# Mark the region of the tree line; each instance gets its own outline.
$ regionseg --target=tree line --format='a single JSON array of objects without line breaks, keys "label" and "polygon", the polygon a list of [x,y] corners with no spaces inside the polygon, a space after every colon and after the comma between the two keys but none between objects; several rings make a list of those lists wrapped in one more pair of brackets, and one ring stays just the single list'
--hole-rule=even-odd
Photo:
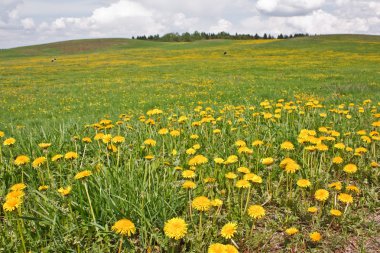
[{"label": "tree line", "polygon": [[236,40],[242,40],[265,39],[289,39],[298,37],[302,37],[311,36],[307,33],[299,33],[287,35],[288,34],[280,34],[276,36],[276,37],[270,34],[265,33],[261,36],[256,33],[255,35],[249,34],[240,34],[236,33],[234,34],[230,34],[226,32],[212,33],[200,32],[196,31],[192,33],[186,32],[181,34],[179,33],[168,33],[164,35],[160,36],[159,34],[146,36],[147,35],[132,37],[132,39],[143,40],[155,41],[168,42],[189,42],[199,40],[225,39]]}]

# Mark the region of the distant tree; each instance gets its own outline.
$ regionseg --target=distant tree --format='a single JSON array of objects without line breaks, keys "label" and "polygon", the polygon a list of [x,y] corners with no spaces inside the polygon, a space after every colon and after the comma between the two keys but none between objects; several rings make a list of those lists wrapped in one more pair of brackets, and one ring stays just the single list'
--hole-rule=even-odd
[{"label": "distant tree", "polygon": [[264,33],[263,38],[264,39],[268,39],[268,37],[266,33]]}]

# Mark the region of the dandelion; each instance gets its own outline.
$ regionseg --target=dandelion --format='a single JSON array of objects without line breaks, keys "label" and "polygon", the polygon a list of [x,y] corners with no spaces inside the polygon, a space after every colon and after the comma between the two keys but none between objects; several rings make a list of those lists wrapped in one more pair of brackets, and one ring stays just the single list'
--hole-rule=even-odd
[{"label": "dandelion", "polygon": [[216,157],[218,158],[214,158],[214,162],[217,164],[223,164],[224,163],[224,159],[220,158]]},{"label": "dandelion", "polygon": [[222,237],[226,238],[224,239],[229,239],[233,237],[237,230],[237,223],[233,222],[228,222],[230,223],[225,224],[222,228],[220,233]]},{"label": "dandelion", "polygon": [[196,188],[196,183],[195,183],[191,181],[186,181],[182,184],[182,188],[187,189],[192,189]]},{"label": "dandelion", "polygon": [[87,137],[83,137],[85,138],[82,138],[82,142],[87,143],[91,143],[92,142],[91,138]]},{"label": "dandelion", "polygon": [[299,171],[300,167],[297,163],[293,162],[289,162],[291,163],[287,163],[285,167],[286,174],[287,173],[295,173],[298,169]]},{"label": "dandelion", "polygon": [[300,231],[298,229],[294,227],[291,227],[287,229],[286,228],[285,233],[290,236],[298,233]]},{"label": "dandelion", "polygon": [[11,191],[20,191],[24,190],[27,186],[23,183],[17,183],[19,184],[15,184],[12,186],[10,188]]},{"label": "dandelion", "polygon": [[228,179],[233,179],[237,178],[237,175],[236,174],[232,172],[227,172],[229,173],[225,174],[225,177]]},{"label": "dandelion", "polygon": [[11,198],[7,200],[6,201],[3,205],[3,210],[7,212],[10,212],[16,209],[20,206],[22,202],[21,198]]},{"label": "dandelion", "polygon": [[323,189],[318,189],[315,193],[314,195],[315,199],[319,201],[323,201],[327,200],[329,196],[329,192],[327,190]]},{"label": "dandelion", "polygon": [[343,163],[343,159],[341,157],[337,156],[338,157],[334,157],[332,161],[334,164],[339,164]]},{"label": "dandelion", "polygon": [[79,179],[83,179],[90,176],[91,174],[92,176],[92,172],[89,170],[85,170],[83,171],[82,171],[76,174],[74,178],[74,179],[79,180]]},{"label": "dandelion", "polygon": [[340,193],[338,196],[338,200],[346,204],[354,203],[353,202],[353,197],[349,194],[344,193]]},{"label": "dandelion", "polygon": [[199,196],[201,197],[196,197],[192,202],[192,204],[191,204],[193,208],[199,211],[207,211],[209,210],[211,206],[211,202],[208,198],[204,196]]},{"label": "dandelion", "polygon": [[248,209],[248,215],[253,218],[258,219],[259,219],[265,216],[265,212],[266,213],[264,208],[260,205],[251,205]]},{"label": "dandelion", "polygon": [[329,184],[328,187],[331,188],[332,188],[338,191],[342,189],[342,183],[338,181],[339,182],[334,182]]},{"label": "dandelion", "polygon": [[24,165],[29,163],[30,160],[29,157],[24,155],[20,155],[19,157],[18,155],[14,161],[14,164],[18,166]]},{"label": "dandelion", "polygon": [[294,150],[294,146],[291,142],[287,141],[283,142],[281,145],[281,149],[284,150]]},{"label": "dandelion", "polygon": [[165,135],[169,133],[169,130],[166,128],[161,128],[163,129],[159,129],[158,134],[163,135]]},{"label": "dandelion", "polygon": [[263,165],[269,166],[270,165],[274,163],[274,159],[272,157],[269,157],[262,159],[262,161],[261,161]]},{"label": "dandelion", "polygon": [[252,142],[252,146],[260,146],[264,144],[264,142],[260,140],[256,140]]},{"label": "dandelion", "polygon": [[316,213],[318,210],[318,208],[314,206],[312,207],[310,207],[306,210],[310,213]]},{"label": "dandelion", "polygon": [[226,159],[225,164],[230,165],[228,164],[232,164],[238,162],[238,157],[236,155],[232,155],[230,156]]},{"label": "dandelion", "polygon": [[72,189],[72,188],[73,187],[69,186],[65,188],[63,187],[62,187],[57,190],[59,194],[60,192],[61,196],[65,196],[69,195]]},{"label": "dandelion", "polygon": [[302,188],[310,187],[311,186],[311,182],[309,180],[305,179],[300,179],[297,181],[297,185]]},{"label": "dandelion", "polygon": [[252,185],[250,185],[249,181],[242,179],[244,180],[238,180],[235,185],[237,188],[248,188]]},{"label": "dandelion", "polygon": [[174,137],[178,137],[180,135],[180,131],[178,130],[172,130],[171,132],[170,130],[170,135]]},{"label": "dandelion", "polygon": [[331,215],[333,216],[337,216],[338,217],[342,215],[342,212],[339,210],[335,209],[331,209],[330,212]]},{"label": "dandelion", "polygon": [[15,144],[16,140],[17,139],[12,138],[8,138],[4,140],[3,145],[6,146],[11,146]]},{"label": "dandelion", "polygon": [[153,147],[156,146],[156,141],[152,139],[146,139],[144,142],[145,145]]},{"label": "dandelion", "polygon": [[47,159],[45,158],[47,157],[39,157],[35,159],[32,163],[32,167],[36,169],[40,167],[41,165],[45,163]]},{"label": "dandelion", "polygon": [[136,233],[136,228],[133,222],[128,219],[121,219],[114,223],[114,224],[111,229],[116,233],[121,235],[123,236],[127,235],[129,237],[134,234]]},{"label": "dandelion", "polygon": [[235,248],[236,247],[230,244],[226,244],[228,245],[223,245],[225,246],[224,249],[225,251],[223,252],[228,253],[239,253],[238,250]]},{"label": "dandelion", "polygon": [[112,138],[111,142],[117,144],[124,143],[125,141],[125,137],[121,136],[116,136]]},{"label": "dandelion", "polygon": [[78,154],[75,152],[69,152],[65,154],[64,158],[68,160],[73,160],[78,158]]},{"label": "dandelion", "polygon": [[211,201],[211,205],[214,207],[219,207],[223,205],[223,201],[220,199],[215,199]]},{"label": "dandelion", "polygon": [[358,187],[354,185],[350,185],[346,186],[346,188],[347,191],[352,191],[358,193],[360,193],[360,191]]},{"label": "dandelion", "polygon": [[182,172],[182,177],[187,178],[195,178],[196,174],[194,171],[190,170],[186,170]]},{"label": "dandelion", "polygon": [[179,240],[183,238],[187,233],[187,228],[188,226],[184,219],[180,218],[172,218],[166,222],[164,228],[164,232],[166,236],[172,239]]},{"label": "dandelion", "polygon": [[319,242],[322,238],[320,233],[318,232],[313,232],[309,234],[309,236],[313,243],[314,242]]},{"label": "dandelion", "polygon": [[191,166],[201,165],[207,163],[208,161],[208,160],[205,156],[201,155],[197,155],[195,156],[189,160],[188,164]]},{"label": "dandelion", "polygon": [[38,190],[41,191],[45,191],[49,189],[49,186],[46,185],[42,185],[38,187]]},{"label": "dandelion", "polygon": [[42,149],[46,149],[50,147],[51,145],[51,143],[39,143],[38,146]]},{"label": "dandelion", "polygon": [[26,194],[22,191],[11,191],[11,192],[7,194],[5,199],[8,200],[15,198],[21,198]]},{"label": "dandelion", "polygon": [[51,160],[54,162],[59,160],[63,158],[63,155],[59,154],[55,155],[54,155]]},{"label": "dandelion", "polygon": [[245,174],[250,173],[250,170],[248,168],[244,167],[240,167],[236,170],[239,170],[237,171]]},{"label": "dandelion", "polygon": [[352,174],[356,172],[357,170],[357,166],[354,164],[348,164],[344,166],[343,171],[349,174]]},{"label": "dandelion", "polygon": [[224,245],[220,243],[214,243],[210,245],[208,249],[208,253],[225,253],[225,245]]}]

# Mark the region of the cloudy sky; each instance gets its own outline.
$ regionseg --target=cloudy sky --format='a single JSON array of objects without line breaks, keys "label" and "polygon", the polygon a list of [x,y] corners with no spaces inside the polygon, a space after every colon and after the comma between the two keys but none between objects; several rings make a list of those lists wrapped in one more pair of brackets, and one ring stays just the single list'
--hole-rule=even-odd
[{"label": "cloudy sky", "polygon": [[164,34],[170,32],[202,31],[211,32],[227,31],[233,33],[269,33],[273,34],[306,32],[313,34],[350,33],[373,34],[380,34],[380,0],[182,0],[36,0],[0,0],[0,48],[8,48],[18,46],[73,39],[84,38],[115,37],[128,37],[146,34]]}]

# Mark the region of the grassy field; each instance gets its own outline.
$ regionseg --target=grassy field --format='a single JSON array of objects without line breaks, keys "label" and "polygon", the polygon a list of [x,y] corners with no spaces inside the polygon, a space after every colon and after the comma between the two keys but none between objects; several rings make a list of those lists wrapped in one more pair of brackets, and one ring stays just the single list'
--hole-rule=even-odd
[{"label": "grassy field", "polygon": [[281,40],[229,41],[221,40],[186,43],[168,43],[115,39],[69,41],[0,51],[0,182],[0,252],[223,252],[376,252],[380,245],[379,171],[380,167],[380,36],[337,35]]}]

